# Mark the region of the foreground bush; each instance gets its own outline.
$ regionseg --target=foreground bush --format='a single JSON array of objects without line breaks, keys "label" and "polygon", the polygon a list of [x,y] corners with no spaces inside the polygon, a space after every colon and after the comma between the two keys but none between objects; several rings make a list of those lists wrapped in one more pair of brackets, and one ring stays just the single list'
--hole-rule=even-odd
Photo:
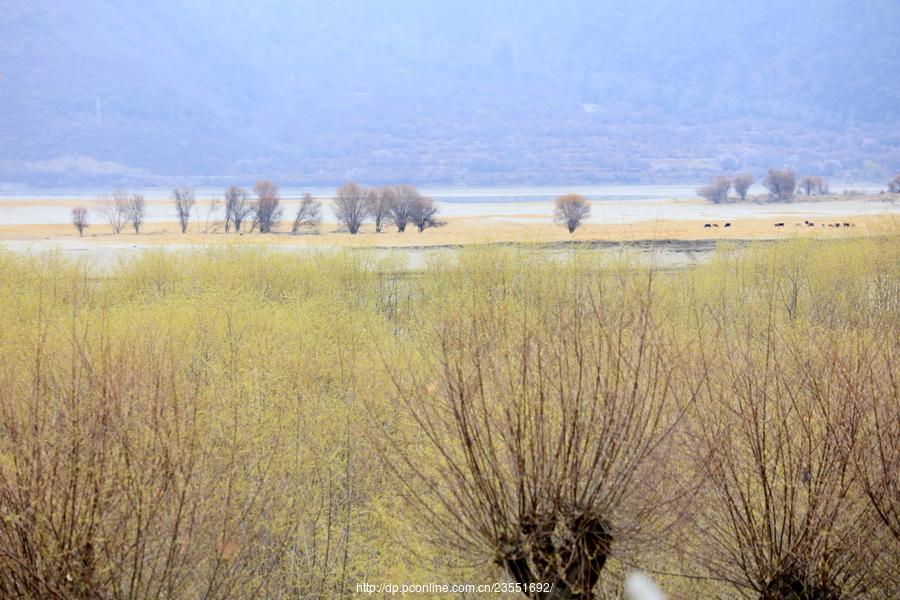
[{"label": "foreground bush", "polygon": [[888,236],[865,240],[790,242],[721,250],[709,264],[689,269],[651,272],[631,255],[491,249],[455,252],[408,271],[397,257],[345,253],[293,254],[250,249],[173,253],[151,252],[104,270],[50,256],[31,258],[0,252],[0,560],[0,596],[29,598],[273,598],[350,596],[360,582],[548,581],[568,597],[615,596],[627,571],[639,566],[656,577],[672,597],[896,597],[898,427],[897,342],[900,336],[900,243]]},{"label": "foreground bush", "polygon": [[414,421],[410,436],[425,436],[435,456],[408,441],[385,450],[389,460],[400,455],[398,470],[408,470],[425,489],[434,481],[443,482],[419,500],[424,520],[438,526],[434,535],[443,536],[465,552],[493,560],[535,598],[590,598],[610,556],[635,558],[660,538],[674,511],[665,491],[668,474],[661,464],[672,447],[668,439],[696,393],[677,371],[679,350],[667,328],[652,318],[652,299],[645,286],[625,290],[627,301],[615,305],[601,287],[577,282],[550,303],[531,309],[484,313],[471,302],[461,301],[456,313],[445,318],[437,338],[438,386],[429,386],[428,379],[400,384],[402,402]]},{"label": "foreground bush", "polygon": [[188,376],[175,363],[167,341],[154,348],[132,339],[130,347],[112,346],[104,334],[74,333],[70,345],[58,349],[39,341],[33,369],[20,375],[7,368],[0,392],[4,465],[0,469],[0,502],[5,523],[0,528],[0,590],[4,597],[63,598],[237,597],[254,595],[281,561],[296,524],[277,525],[266,517],[273,512],[275,471],[271,463],[281,441],[277,435],[267,440],[254,440],[251,430],[237,428],[238,418],[217,402],[213,407],[197,372]]}]

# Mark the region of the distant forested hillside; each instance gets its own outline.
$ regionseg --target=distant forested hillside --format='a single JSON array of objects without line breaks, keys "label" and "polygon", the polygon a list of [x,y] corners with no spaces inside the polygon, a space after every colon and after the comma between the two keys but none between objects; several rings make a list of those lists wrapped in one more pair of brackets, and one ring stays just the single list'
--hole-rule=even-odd
[{"label": "distant forested hillside", "polygon": [[900,3],[894,0],[712,2],[663,0],[518,2],[513,0],[269,1],[0,0],[0,181],[50,185],[137,180],[275,177],[284,182],[331,183],[348,178],[440,183],[572,183],[699,180],[719,171],[757,171],[780,165],[837,178],[879,180],[900,168]]}]

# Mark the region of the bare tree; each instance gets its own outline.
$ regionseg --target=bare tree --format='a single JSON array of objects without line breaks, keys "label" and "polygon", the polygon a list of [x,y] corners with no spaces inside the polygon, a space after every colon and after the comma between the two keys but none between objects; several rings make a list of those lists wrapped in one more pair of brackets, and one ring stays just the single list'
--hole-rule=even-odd
[{"label": "bare tree", "polygon": [[796,181],[794,172],[789,169],[779,170],[770,168],[762,184],[770,191],[770,198],[779,201],[787,201],[792,199],[796,188]]},{"label": "bare tree", "polygon": [[573,233],[580,225],[582,221],[590,215],[590,203],[586,198],[578,194],[567,194],[556,198],[554,206],[554,218],[555,222],[565,225],[570,233]]},{"label": "bare tree", "polygon": [[[178,380],[174,352],[144,354],[104,334],[102,350],[90,350],[91,339],[73,328],[72,353],[64,358],[45,348],[40,350],[42,372],[21,373],[34,379],[26,395],[16,386],[0,386],[0,514],[0,598],[110,599],[167,598],[246,598],[258,595],[258,579],[268,579],[284,555],[296,525],[268,526],[269,514],[282,499],[270,482],[277,476],[266,458],[244,465],[239,457],[250,452],[238,436],[224,435],[215,449],[204,442],[201,402],[197,386]],[[54,386],[37,384],[49,372],[67,377]],[[156,357],[161,363],[148,370],[147,356]]]},{"label": "bare tree", "polygon": [[335,215],[339,222],[346,225],[351,234],[356,234],[370,214],[369,195],[366,189],[353,182],[348,182],[338,188],[334,200],[334,207]]},{"label": "bare tree", "polygon": [[739,175],[734,178],[732,183],[735,191],[742,201],[746,201],[748,192],[755,180],[754,175],[745,174]]},{"label": "bare tree", "polygon": [[696,193],[714,203],[722,203],[727,201],[728,192],[731,187],[731,180],[727,177],[723,176],[718,176],[710,185],[699,188]]},{"label": "bare tree", "polygon": [[412,215],[415,204],[421,196],[413,185],[399,185],[394,187],[392,200],[389,209],[389,215],[390,219],[397,228],[399,232],[404,232],[407,225],[412,219]]},{"label": "bare tree", "polygon": [[805,176],[800,180],[799,187],[808,197],[812,192],[815,188],[815,184],[814,177],[810,176]]},{"label": "bare tree", "polygon": [[900,174],[897,174],[894,179],[888,182],[888,189],[889,193],[900,193]]},{"label": "bare tree", "polygon": [[816,193],[820,195],[827,195],[830,191],[830,187],[828,181],[821,177],[817,177],[816,188]]},{"label": "bare tree", "polygon": [[190,220],[192,210],[195,203],[195,198],[193,189],[186,187],[179,187],[174,189],[171,196],[174,203],[182,234],[186,233]]},{"label": "bare tree", "polygon": [[712,184],[698,188],[696,191],[697,195],[711,202],[717,203],[721,201],[718,199],[718,193]]},{"label": "bare tree", "polygon": [[804,176],[800,182],[800,189],[808,196],[815,192],[820,194],[819,190],[823,188],[824,182],[819,176]]},{"label": "bare tree", "polygon": [[218,197],[213,197],[208,204],[204,221],[203,233],[215,232],[218,231],[219,223],[214,219],[214,215],[218,212],[221,201]]},{"label": "bare tree", "polygon": [[257,198],[253,206],[253,212],[254,224],[259,226],[260,233],[269,233],[277,225],[281,215],[280,200],[278,187],[274,182],[267,180],[260,180],[255,183],[253,189]]},{"label": "bare tree", "polygon": [[237,186],[231,186],[226,190],[225,197],[225,232],[229,233],[232,224],[236,232],[240,232],[240,228],[243,222],[252,210],[246,190]]},{"label": "bare tree", "polygon": [[893,539],[893,560],[895,581],[900,581],[900,341],[888,332],[887,339],[881,339],[876,353],[863,366],[866,380],[872,386],[861,395],[867,403],[861,438],[863,442],[854,455],[855,464],[866,496]]},{"label": "bare tree", "polygon": [[545,319],[535,320],[516,312],[504,316],[502,326],[479,312],[449,320],[439,334],[439,381],[396,381],[401,402],[429,449],[392,446],[383,453],[399,472],[420,478],[430,492],[426,495],[414,492],[415,503],[443,541],[464,553],[488,557],[509,574],[529,598],[589,600],[610,555],[628,557],[660,535],[671,506],[658,465],[680,411],[676,390],[681,390],[668,354],[676,347],[651,318],[646,304],[632,315],[614,314],[587,290],[579,289]]},{"label": "bare tree", "polygon": [[370,214],[374,222],[376,234],[382,232],[383,224],[390,218],[391,208],[395,201],[396,194],[395,189],[391,186],[384,186],[380,188],[371,190],[369,199],[370,209]]},{"label": "bare tree", "polygon": [[119,188],[114,191],[111,199],[100,201],[100,211],[111,227],[113,234],[119,234],[125,226],[128,219],[129,207],[129,196],[125,190]]},{"label": "bare tree", "polygon": [[430,198],[424,197],[420,197],[412,204],[412,209],[410,214],[411,220],[416,226],[419,232],[423,232],[426,228],[443,226],[444,222],[436,218],[439,209],[435,202]]},{"label": "bare tree", "polygon": [[72,222],[78,232],[80,237],[83,237],[84,229],[88,227],[88,212],[86,208],[82,207],[74,207],[71,211]]},{"label": "bare tree", "polygon": [[143,195],[135,193],[129,199],[127,207],[127,217],[136,234],[139,233],[141,227],[145,219],[145,200]]},{"label": "bare tree", "polygon": [[699,402],[705,409],[688,446],[695,452],[696,464],[705,483],[697,496],[695,530],[701,563],[712,577],[734,585],[742,594],[765,600],[855,598],[866,594],[879,578],[871,565],[884,558],[880,546],[859,542],[877,535],[878,521],[857,489],[850,458],[860,443],[861,402],[871,385],[865,367],[871,350],[861,338],[848,345],[835,335],[821,335],[813,346],[807,339],[781,339],[770,322],[769,330],[753,336],[720,332],[715,336],[714,355],[704,359],[704,365],[713,362],[726,368],[706,368],[709,384],[703,386]]},{"label": "bare tree", "polygon": [[317,200],[309,193],[305,193],[302,198],[295,217],[291,230],[292,234],[297,234],[304,230],[311,231],[316,231],[321,223],[321,203]]}]

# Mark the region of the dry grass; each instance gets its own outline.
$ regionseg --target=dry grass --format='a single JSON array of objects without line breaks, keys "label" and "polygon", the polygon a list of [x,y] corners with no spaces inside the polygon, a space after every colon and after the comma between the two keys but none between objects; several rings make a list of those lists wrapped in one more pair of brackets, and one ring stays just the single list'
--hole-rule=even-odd
[{"label": "dry grass", "polygon": [[[575,241],[704,240],[782,239],[803,238],[841,239],[890,233],[900,227],[897,217],[885,215],[830,218],[832,222],[852,221],[852,228],[809,227],[801,226],[803,218],[781,217],[787,224],[782,228],[774,228],[775,219],[736,219],[730,228],[704,228],[701,221],[650,221],[625,224],[586,224],[570,235],[562,227],[535,219],[505,220],[501,217],[485,218],[450,218],[444,227],[417,232],[413,230],[401,234],[393,230],[375,234],[370,224],[363,227],[359,234],[353,236],[338,230],[334,224],[324,224],[320,234],[294,236],[283,233],[262,235],[257,233],[242,235],[218,233],[197,234],[193,225],[187,234],[180,234],[177,223],[147,223],[140,236],[125,232],[113,236],[108,225],[96,224],[90,226],[81,242],[93,244],[136,244],[142,246],[161,246],[175,244],[206,245],[255,245],[261,243],[303,247],[412,247],[472,245],[496,243],[531,243],[542,244]],[[72,225],[0,225],[0,240],[16,240],[42,242],[48,240],[79,240]]]}]

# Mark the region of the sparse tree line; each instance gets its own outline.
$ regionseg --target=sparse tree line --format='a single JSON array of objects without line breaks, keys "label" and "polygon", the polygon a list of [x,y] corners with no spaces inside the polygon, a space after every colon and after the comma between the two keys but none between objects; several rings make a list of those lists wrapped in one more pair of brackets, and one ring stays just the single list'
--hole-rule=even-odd
[{"label": "sparse tree line", "polygon": [[[423,196],[414,186],[405,184],[368,188],[349,181],[338,188],[332,201],[334,214],[338,222],[351,234],[357,234],[364,224],[371,221],[376,233],[380,233],[388,226],[394,226],[399,233],[405,232],[409,224],[421,232],[429,228],[442,226],[446,223],[438,218],[439,209],[433,199]],[[230,186],[224,193],[224,220],[222,224],[225,233],[253,232],[270,233],[279,225],[283,212],[278,186],[269,180],[260,180],[252,187],[252,194],[242,187]],[[114,234],[120,234],[126,224],[130,224],[138,234],[146,216],[144,195],[130,194],[118,188],[111,199],[100,202],[99,213],[111,227]],[[590,203],[584,196],[572,193],[561,196],[554,201],[553,221],[564,226],[572,234],[590,214]],[[304,193],[291,225],[291,234],[317,233],[322,221],[322,203],[309,193]],[[193,215],[196,211],[195,191],[189,187],[178,187],[172,190],[171,197],[181,232],[186,234]],[[72,222],[81,237],[89,224],[89,213],[86,207],[74,207],[71,212]],[[218,209],[218,199],[212,199],[210,214]]]},{"label": "sparse tree line", "polygon": [[[338,222],[351,234],[357,234],[365,223],[372,222],[376,233],[381,233],[388,224],[402,233],[410,223],[419,231],[444,225],[437,217],[439,210],[433,199],[423,196],[414,186],[403,184],[369,188],[349,181],[338,188],[332,200],[334,214]],[[278,186],[269,180],[259,180],[250,191],[238,186],[230,186],[224,194],[224,231],[271,233],[279,226],[283,212]],[[770,169],[762,182],[770,201],[790,202],[798,191],[808,196],[830,194],[829,182],[820,176],[805,176],[799,180],[792,169]],[[114,234],[118,234],[128,225],[138,234],[146,217],[145,196],[136,193],[130,195],[122,189],[116,189],[111,199],[100,202],[99,214],[110,226]],[[730,178],[726,176],[716,177],[710,184],[697,189],[697,194],[713,203],[720,204],[730,201],[729,193],[733,190],[739,200],[745,201],[756,178],[748,173]],[[590,216],[590,203],[584,196],[572,193],[558,197],[554,202],[553,220],[572,233]],[[322,202],[305,192],[291,224],[290,234],[317,233],[322,222]],[[177,187],[170,194],[181,231],[186,234],[196,207],[194,190],[188,187]],[[90,222],[86,207],[74,207],[71,212],[72,223],[81,237]],[[888,183],[888,193],[900,193],[900,173]],[[218,200],[213,198],[207,216],[207,232],[210,215],[218,209]]]},{"label": "sparse tree line", "polygon": [[[413,225],[419,232],[446,224],[438,218],[439,208],[434,200],[423,195],[412,185],[403,184],[369,188],[349,181],[338,188],[332,200],[334,214],[338,222],[351,234],[357,234],[365,223],[372,221],[376,233],[380,233],[388,226],[396,227],[398,232],[405,232],[408,225]],[[230,186],[224,193],[224,220],[219,224],[225,232],[270,233],[277,229],[283,216],[282,199],[277,184],[269,180],[260,180],[255,183],[250,191],[238,186]],[[111,198],[99,201],[98,215],[111,227],[113,234],[119,234],[129,224],[139,234],[146,217],[146,204],[144,196],[136,193],[129,195],[125,190],[116,189]],[[302,197],[291,224],[290,234],[317,233],[322,222],[322,202],[306,192]],[[181,232],[186,234],[193,217],[200,218],[194,190],[189,187],[176,187],[170,196]],[[81,237],[89,224],[89,213],[87,207],[74,207],[71,212],[72,223]],[[212,198],[206,218],[208,232],[211,215],[217,211],[220,203],[217,198]]]},{"label": "sparse tree line", "polygon": [[[801,193],[806,196],[819,195],[827,195],[831,192],[828,181],[820,176],[804,176],[799,180],[792,169],[770,169],[761,183],[768,191],[768,200],[783,202],[792,200],[797,193]],[[754,175],[745,174],[731,178],[723,176],[716,177],[710,184],[697,189],[697,194],[711,202],[718,204],[729,201],[729,192],[733,190],[739,200],[743,201],[747,200],[749,190],[755,181]],[[888,193],[893,194],[900,193],[900,173],[887,183]]]},{"label": "sparse tree line", "polygon": [[[820,176],[806,176],[798,181],[794,171],[790,169],[770,169],[761,183],[768,191],[768,200],[773,201],[790,201],[798,190],[808,196],[815,194],[820,195],[825,195],[829,193],[829,183]],[[716,177],[710,184],[697,189],[697,194],[713,203],[719,204],[729,202],[729,192],[733,189],[739,201],[747,201],[749,189],[755,181],[755,176],[748,174],[743,174],[732,178],[725,176]]]}]

